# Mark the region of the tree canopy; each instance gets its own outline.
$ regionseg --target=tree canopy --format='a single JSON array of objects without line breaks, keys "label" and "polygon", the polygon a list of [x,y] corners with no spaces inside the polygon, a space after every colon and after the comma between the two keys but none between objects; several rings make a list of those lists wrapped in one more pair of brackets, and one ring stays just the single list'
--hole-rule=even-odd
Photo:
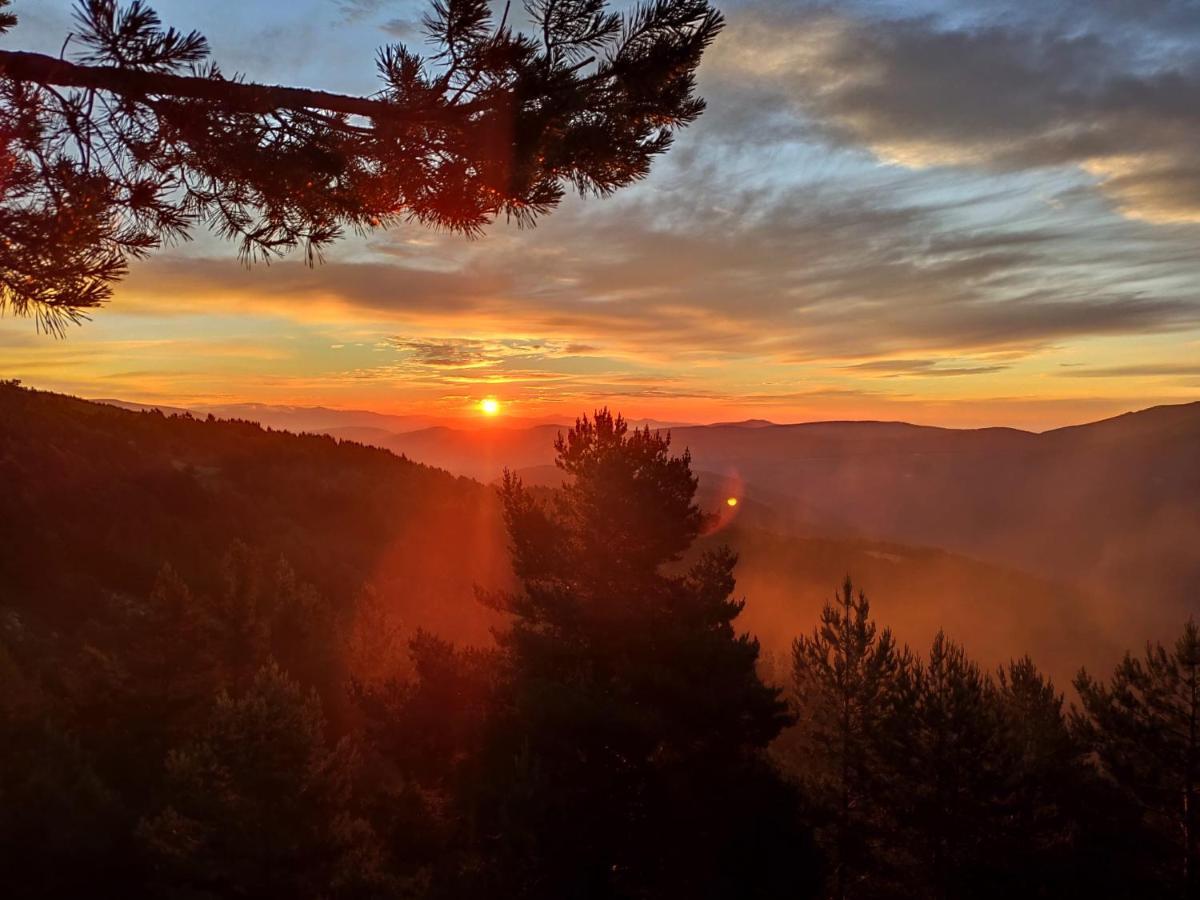
[{"label": "tree canopy", "polygon": [[[129,411],[0,383],[1,522],[17,522],[0,545],[0,866],[8,896],[221,900],[236,897],[671,900],[678,898],[1127,898],[1196,896],[1196,767],[1200,712],[1200,629],[1188,622],[1175,642],[1126,659],[1105,680],[1081,674],[1075,709],[1027,656],[988,672],[943,633],[921,655],[896,642],[848,580],[794,647],[787,707],[740,622],[732,553],[702,553],[693,542],[705,523],[687,453],[673,454],[668,436],[631,428],[607,411],[581,421],[558,442],[562,488],[526,487],[510,476],[497,499],[491,490],[346,441],[266,431],[250,423]],[[474,580],[487,587],[496,638],[472,644],[459,629]],[[472,568],[473,548],[503,545],[502,514],[513,549],[500,570]],[[443,574],[429,590],[420,564],[431,556]],[[423,606],[451,614],[418,618]]]},{"label": "tree canopy", "polygon": [[795,794],[769,766],[764,750],[790,720],[779,690],[762,682],[757,674],[758,642],[734,627],[745,602],[733,597],[735,556],[726,549],[703,554],[684,569],[683,558],[707,519],[693,500],[697,485],[688,453],[671,454],[669,434],[629,428],[621,416],[602,410],[581,419],[556,442],[557,462],[568,480],[547,504],[509,473],[501,490],[520,592],[491,594],[484,598],[512,617],[510,627],[498,635],[506,695],[479,756],[480,779],[472,816],[487,832],[507,835],[484,866],[495,880],[482,895],[537,898],[732,897],[806,896],[815,885],[817,868]]},{"label": "tree canopy", "polygon": [[[513,28],[507,7],[497,20],[487,0],[434,0],[423,24],[435,52],[424,58],[400,43],[382,48],[375,59],[383,89],[368,98],[254,83],[221,71],[203,35],[167,27],[144,1],[78,0],[75,30],[63,45],[71,58],[0,49],[0,306],[56,332],[106,301],[131,260],[204,225],[237,244],[244,260],[268,259],[301,246],[309,263],[348,229],[360,232],[404,221],[475,235],[500,215],[526,225],[556,206],[571,186],[583,194],[605,195],[644,177],[654,157],[668,149],[675,131],[693,121],[705,107],[695,92],[695,68],[724,21],[706,0],[650,0],[625,14],[610,11],[606,0],[525,0],[534,35]],[[18,24],[0,0],[0,36]]]}]

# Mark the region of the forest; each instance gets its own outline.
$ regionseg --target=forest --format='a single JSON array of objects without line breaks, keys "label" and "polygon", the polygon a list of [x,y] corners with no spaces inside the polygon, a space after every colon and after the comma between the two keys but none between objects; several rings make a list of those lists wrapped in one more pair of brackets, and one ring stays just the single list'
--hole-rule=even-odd
[{"label": "forest", "polygon": [[[3,383],[0,395],[0,865],[8,897],[618,898],[1197,897],[1200,629],[1180,621],[1176,642],[1135,647],[1116,667],[1054,685],[1026,655],[990,671],[946,633],[917,648],[898,641],[848,575],[785,660],[766,656],[738,619],[756,600],[736,590],[737,556],[710,539],[693,554],[712,514],[700,506],[689,453],[663,432],[632,428],[607,409],[581,418],[554,443],[563,486],[532,488],[510,473],[496,489],[344,440],[272,431],[251,423],[119,409]],[[465,622],[452,598],[473,592],[474,619]]]}]

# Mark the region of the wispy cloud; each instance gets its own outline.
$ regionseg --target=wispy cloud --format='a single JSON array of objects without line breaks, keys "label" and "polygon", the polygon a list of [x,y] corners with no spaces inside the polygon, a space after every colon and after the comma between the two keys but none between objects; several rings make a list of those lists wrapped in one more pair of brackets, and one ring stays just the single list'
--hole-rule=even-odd
[{"label": "wispy cloud", "polygon": [[400,353],[409,365],[418,368],[445,369],[453,370],[495,368],[514,361],[529,361],[549,359],[586,351],[587,347],[554,340],[523,338],[503,338],[490,340],[459,338],[416,338],[394,337],[387,344]]},{"label": "wispy cloud", "polygon": [[990,374],[1011,368],[1010,364],[1001,363],[985,364],[965,364],[935,359],[886,359],[868,361],[851,365],[846,368],[853,371],[867,373],[875,373],[887,377],[902,377],[906,376],[927,377],[937,377]]},{"label": "wispy cloud", "polygon": [[1064,369],[1056,374],[1066,377],[1106,378],[1180,377],[1200,377],[1200,364],[1154,363],[1128,365],[1072,368]]}]

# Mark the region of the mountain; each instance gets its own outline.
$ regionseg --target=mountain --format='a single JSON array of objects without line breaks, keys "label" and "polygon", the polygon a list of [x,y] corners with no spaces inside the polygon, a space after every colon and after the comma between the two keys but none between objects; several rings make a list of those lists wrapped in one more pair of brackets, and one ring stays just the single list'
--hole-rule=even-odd
[{"label": "mountain", "polygon": [[440,417],[413,415],[395,415],[359,410],[345,410],[315,407],[287,406],[253,403],[198,406],[193,413],[202,416],[211,414],[218,418],[237,419],[256,422],[268,427],[295,432],[322,433],[334,428],[374,428],[395,433],[402,433],[431,427],[446,422]]},{"label": "mountain", "polygon": [[776,423],[763,419],[748,419],[743,421],[733,422],[726,422],[714,423],[711,427],[757,428],[774,427]]},{"label": "mountain", "polygon": [[676,437],[691,448],[697,467],[721,471],[789,497],[798,518],[848,529],[868,538],[938,547],[1075,584],[1097,594],[1119,617],[1134,595],[1154,595],[1155,603],[1142,609],[1147,627],[1176,622],[1196,609],[1200,579],[1200,404],[1156,408],[1095,423],[1038,434],[1002,429],[961,431],[882,423],[828,423],[745,431],[734,429],[684,429]]},{"label": "mountain", "polygon": [[[462,426],[463,420],[459,417],[385,414],[371,411],[256,403],[242,403],[207,405],[203,404],[186,407],[141,403],[108,398],[93,401],[135,411],[159,410],[165,415],[189,414],[200,419],[211,415],[217,418],[253,422],[269,428],[297,433],[323,434],[369,428],[382,434],[400,434],[432,428]],[[547,424],[563,425],[554,417],[521,418],[506,416],[503,420],[503,428],[526,428]],[[475,424],[482,428],[499,424],[498,420],[480,418]]]},{"label": "mountain", "polygon": [[[223,555],[238,541],[291,564],[298,576],[326,596],[349,598],[368,585],[408,631],[424,627],[457,640],[484,642],[498,619],[475,601],[475,590],[511,584],[506,537],[494,488],[347,440],[264,430],[255,424],[142,412],[4,385],[0,387],[0,482],[13,488],[0,493],[0,622],[6,611],[61,633],[83,628],[101,598],[146,597],[162,565],[169,564],[199,591],[220,587]],[[883,622],[894,625],[900,638],[922,646],[944,624],[984,662],[993,665],[1030,649],[1062,682],[1081,662],[1110,663],[1134,636],[1128,615],[1115,626],[1082,590],[950,552],[821,531],[824,522],[799,518],[789,496],[719,472],[701,470],[699,502],[715,516],[703,547],[728,542],[740,553],[739,589],[749,600],[739,625],[755,632],[772,652],[783,654],[796,634],[813,628],[820,605],[848,572],[871,594]],[[556,427],[528,430],[490,429],[459,445],[500,467],[510,452],[548,457]],[[551,467],[537,471],[549,491],[558,470]],[[436,443],[445,431],[433,429],[415,436]]]},{"label": "mountain", "polygon": [[984,664],[993,668],[1028,652],[1062,689],[1068,686],[1082,664],[1092,671],[1107,671],[1127,648],[1149,636],[1166,638],[1178,630],[1178,621],[1151,635],[1137,614],[1116,620],[1096,605],[1095,597],[1076,587],[937,549],[849,538],[798,537],[736,523],[705,538],[702,547],[726,543],[738,553],[738,590],[748,601],[738,625],[759,636],[764,649],[786,665],[792,635],[813,632],[825,600],[831,599],[847,574],[868,594],[877,622],[891,628],[899,640],[923,651],[941,628]]},{"label": "mountain", "polygon": [[[1156,631],[1196,611],[1200,577],[1200,403],[1153,408],[1094,423],[1037,433],[1005,428],[960,430],[887,422],[826,422],[790,425],[760,423],[681,427],[672,430],[675,446],[690,448],[695,469],[724,477],[733,492],[749,491],[763,498],[783,520],[804,523],[804,532],[935,547],[1071,584],[1096,595],[1113,623],[1126,622],[1132,595],[1153,595],[1154,605],[1139,604],[1139,625]],[[376,437],[374,442],[406,456],[482,480],[494,480],[505,467],[535,471],[553,461],[549,437],[555,429],[503,429],[484,435],[459,429],[443,428]]]},{"label": "mountain", "polygon": [[486,640],[494,618],[474,600],[474,585],[505,586],[511,576],[495,490],[378,450],[328,437],[267,431],[256,424],[139,412],[0,384],[0,481],[9,488],[0,492],[0,604],[59,631],[80,628],[102,597],[146,597],[162,565],[169,564],[196,590],[216,590],[221,583],[221,560],[236,541],[291,564],[299,577],[325,595],[351,598],[367,585],[375,589],[408,630],[423,627],[473,641]]},{"label": "mountain", "polygon": [[96,398],[92,402],[116,407],[127,410],[140,412],[145,411],[157,410],[164,415],[178,415],[193,414],[194,411],[187,408],[157,404],[146,404],[111,398]]},{"label": "mountain", "polygon": [[[500,477],[505,469],[521,469],[552,464],[554,456],[554,440],[565,427],[558,425],[541,425],[530,428],[513,427],[508,425],[491,424],[475,429],[440,426],[402,434],[373,434],[371,444],[418,461],[435,461],[430,463],[458,474],[489,483]],[[329,432],[335,436],[345,436],[341,429]]]}]

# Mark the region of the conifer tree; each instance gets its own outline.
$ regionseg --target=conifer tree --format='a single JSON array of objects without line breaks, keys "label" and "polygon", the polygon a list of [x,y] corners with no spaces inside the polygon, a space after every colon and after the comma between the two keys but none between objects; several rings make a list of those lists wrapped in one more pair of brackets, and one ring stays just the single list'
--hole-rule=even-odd
[{"label": "conifer tree", "polygon": [[[1095,809],[1087,809],[1088,800],[1097,798],[1097,787],[1081,760],[1081,747],[1069,728],[1061,695],[1027,655],[999,669],[995,694],[1000,743],[993,765],[1007,770],[997,781],[998,792],[994,798],[999,819],[984,877],[989,883],[989,896],[1062,896],[1089,886],[1114,885],[1112,877],[1089,878],[1105,868],[1102,860],[1088,857],[1096,847],[1103,821]],[[1086,874],[1079,872],[1083,860],[1089,860]]]},{"label": "conifer tree", "polygon": [[1072,720],[1078,734],[1092,752],[1105,774],[1144,811],[1145,821],[1161,841],[1157,856],[1160,881],[1187,897],[1200,896],[1200,737],[1200,628],[1190,619],[1174,645],[1168,649],[1158,643],[1148,644],[1141,659],[1127,653],[1107,685],[1082,670],[1075,683],[1082,706]]},{"label": "conifer tree", "polygon": [[506,896],[558,898],[751,897],[804,894],[815,875],[790,791],[768,766],[764,750],[789,719],[778,690],[762,684],[755,670],[759,644],[733,627],[744,602],[732,599],[734,556],[726,550],[705,555],[680,572],[679,562],[701,530],[705,517],[693,501],[697,483],[687,453],[671,456],[668,435],[629,429],[622,418],[603,410],[581,421],[555,444],[567,482],[549,504],[537,501],[511,473],[504,480],[503,498],[521,593],[493,596],[490,601],[513,616],[512,628],[499,637],[509,669],[507,707],[498,719],[487,755],[487,784],[499,786],[481,806],[481,828],[503,836],[489,865],[507,877]]},{"label": "conifer tree", "polygon": [[340,620],[312,586],[299,580],[287,560],[269,558],[265,553],[235,541],[221,560],[219,589],[212,596],[200,599],[207,632],[204,637],[216,659],[220,680],[237,692],[246,688],[263,665],[272,660],[279,662],[291,674],[307,684],[328,682],[337,666],[335,659],[343,632],[349,624]]},{"label": "conifer tree", "polygon": [[989,855],[1001,820],[995,801],[1008,770],[1001,739],[995,685],[965,653],[939,630],[924,663],[913,669],[915,694],[911,720],[905,724],[906,751],[901,764],[907,768],[903,790],[908,799],[900,811],[918,877],[924,881],[926,896],[941,898],[972,896],[986,880]]},{"label": "conifer tree", "polygon": [[814,634],[795,639],[792,655],[793,701],[798,723],[784,736],[782,752],[822,817],[818,835],[829,862],[829,896],[840,898],[878,895],[890,880],[890,840],[899,826],[893,815],[892,777],[900,750],[898,729],[908,698],[904,671],[912,664],[907,649],[898,649],[889,629],[880,632],[870,616],[870,603],[863,592],[856,593],[848,576],[834,601],[826,603]]},{"label": "conifer tree", "polygon": [[[695,94],[695,70],[723,21],[705,0],[652,0],[623,14],[608,10],[606,0],[527,0],[533,35],[513,29],[507,11],[496,21],[487,0],[434,0],[423,25],[436,51],[427,60],[399,43],[382,50],[375,59],[383,89],[369,98],[249,82],[219,69],[202,34],[165,27],[144,0],[78,0],[75,31],[64,45],[68,59],[0,48],[0,308],[36,316],[41,325],[58,330],[105,301],[133,259],[202,225],[237,243],[244,258],[268,258],[300,246],[310,263],[345,230],[362,231],[406,220],[474,235],[500,215],[528,224],[557,205],[569,186],[585,194],[606,195],[645,176],[652,161],[704,108]],[[7,0],[0,0],[0,36],[18,25]]]},{"label": "conifer tree", "polygon": [[120,883],[128,868],[127,802],[97,770],[94,758],[80,742],[68,709],[38,676],[38,666],[53,658],[46,641],[32,640],[20,618],[0,609],[0,867],[6,897],[27,898],[83,896],[104,880]]},{"label": "conifer tree", "polygon": [[242,695],[220,692],[211,716],[196,738],[171,751],[167,759],[167,792],[163,809],[143,821],[138,831],[167,894],[177,896],[338,897],[396,896],[405,884],[390,870],[387,853],[367,821],[355,813],[352,805],[355,757],[349,743],[328,747],[319,700],[272,664],[261,669]]}]

